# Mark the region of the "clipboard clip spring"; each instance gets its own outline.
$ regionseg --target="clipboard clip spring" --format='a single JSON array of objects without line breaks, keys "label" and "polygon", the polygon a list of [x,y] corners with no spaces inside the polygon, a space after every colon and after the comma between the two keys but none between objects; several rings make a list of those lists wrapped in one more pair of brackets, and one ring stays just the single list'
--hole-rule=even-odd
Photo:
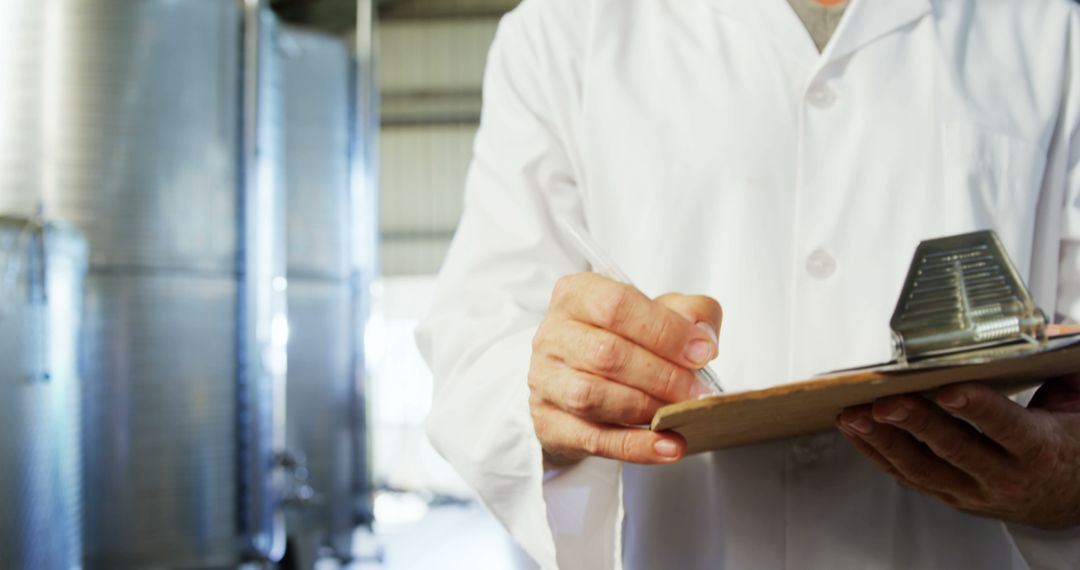
[{"label": "clipboard clip spring", "polygon": [[1037,306],[996,234],[987,230],[972,233],[924,241],[918,246],[901,294],[890,322],[895,360],[903,364],[913,361],[1018,343],[1042,345],[1047,342],[1047,318]]}]

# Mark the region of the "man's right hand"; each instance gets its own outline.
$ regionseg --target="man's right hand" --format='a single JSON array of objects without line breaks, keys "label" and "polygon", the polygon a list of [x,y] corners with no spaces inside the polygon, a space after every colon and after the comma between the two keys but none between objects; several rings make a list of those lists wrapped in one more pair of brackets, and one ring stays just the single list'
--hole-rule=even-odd
[{"label": "man's right hand", "polygon": [[593,455],[635,463],[662,464],[677,462],[685,452],[685,441],[675,433],[658,433],[630,426],[648,424],[659,407],[712,393],[693,373],[717,356],[717,336],[722,318],[721,306],[710,297],[667,294],[653,301],[634,288],[589,272],[561,278],[554,289],[547,316],[534,337],[529,377],[531,414],[547,467],[565,465]]}]

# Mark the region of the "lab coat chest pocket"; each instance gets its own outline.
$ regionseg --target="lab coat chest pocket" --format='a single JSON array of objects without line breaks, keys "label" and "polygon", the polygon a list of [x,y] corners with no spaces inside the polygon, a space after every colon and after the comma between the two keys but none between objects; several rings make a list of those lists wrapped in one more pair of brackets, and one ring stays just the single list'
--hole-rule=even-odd
[{"label": "lab coat chest pocket", "polygon": [[961,207],[974,217],[970,221],[974,229],[995,229],[1006,243],[1022,247],[1030,242],[1035,219],[1036,207],[1047,157],[1037,144],[1006,134],[971,125],[958,123],[945,123],[942,128],[944,191],[962,202]]}]

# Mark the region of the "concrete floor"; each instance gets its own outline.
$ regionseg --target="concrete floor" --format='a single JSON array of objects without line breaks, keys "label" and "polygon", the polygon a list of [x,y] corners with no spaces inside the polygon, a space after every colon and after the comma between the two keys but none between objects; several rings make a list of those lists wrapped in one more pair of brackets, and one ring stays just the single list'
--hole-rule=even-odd
[{"label": "concrete floor", "polygon": [[335,561],[320,561],[314,570],[533,570],[537,568],[518,546],[512,542],[508,534],[492,515],[479,504],[473,502],[429,508],[420,517],[400,517],[404,520],[376,523],[374,536],[365,531],[358,533],[354,542],[357,560],[343,568]]}]

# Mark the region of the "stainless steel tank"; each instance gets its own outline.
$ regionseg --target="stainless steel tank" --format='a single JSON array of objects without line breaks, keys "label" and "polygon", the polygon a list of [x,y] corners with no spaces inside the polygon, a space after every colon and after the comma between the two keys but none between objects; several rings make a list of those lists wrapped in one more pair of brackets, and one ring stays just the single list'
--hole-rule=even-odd
[{"label": "stainless steel tank", "polygon": [[68,570],[81,567],[80,519],[81,515],[79,441],[80,386],[77,371],[77,342],[86,259],[85,242],[68,227],[18,218],[0,217],[0,354],[4,355],[0,366],[0,540],[1,566],[15,570]]},{"label": "stainless steel tank", "polygon": [[43,101],[49,170],[55,178],[44,191],[49,214],[79,226],[90,244],[91,271],[87,283],[83,357],[86,515],[84,538],[88,568],[232,567],[244,559],[272,559],[282,551],[281,476],[273,468],[275,447],[283,443],[284,306],[283,301],[283,203],[278,179],[273,85],[265,45],[274,25],[261,3],[230,0],[47,0],[46,33],[38,42],[47,88]]},{"label": "stainless steel tank", "polygon": [[354,303],[350,239],[353,217],[350,209],[352,70],[348,49],[340,39],[319,33],[286,28],[279,37],[285,102],[286,173],[288,202],[288,294],[290,322],[287,445],[297,461],[288,526],[290,550],[296,567],[310,568],[317,555],[331,554],[342,559],[348,559],[355,526],[353,475],[366,458],[356,454],[356,439],[367,435],[356,430],[355,390],[359,372],[356,349],[360,332],[353,319]]}]

